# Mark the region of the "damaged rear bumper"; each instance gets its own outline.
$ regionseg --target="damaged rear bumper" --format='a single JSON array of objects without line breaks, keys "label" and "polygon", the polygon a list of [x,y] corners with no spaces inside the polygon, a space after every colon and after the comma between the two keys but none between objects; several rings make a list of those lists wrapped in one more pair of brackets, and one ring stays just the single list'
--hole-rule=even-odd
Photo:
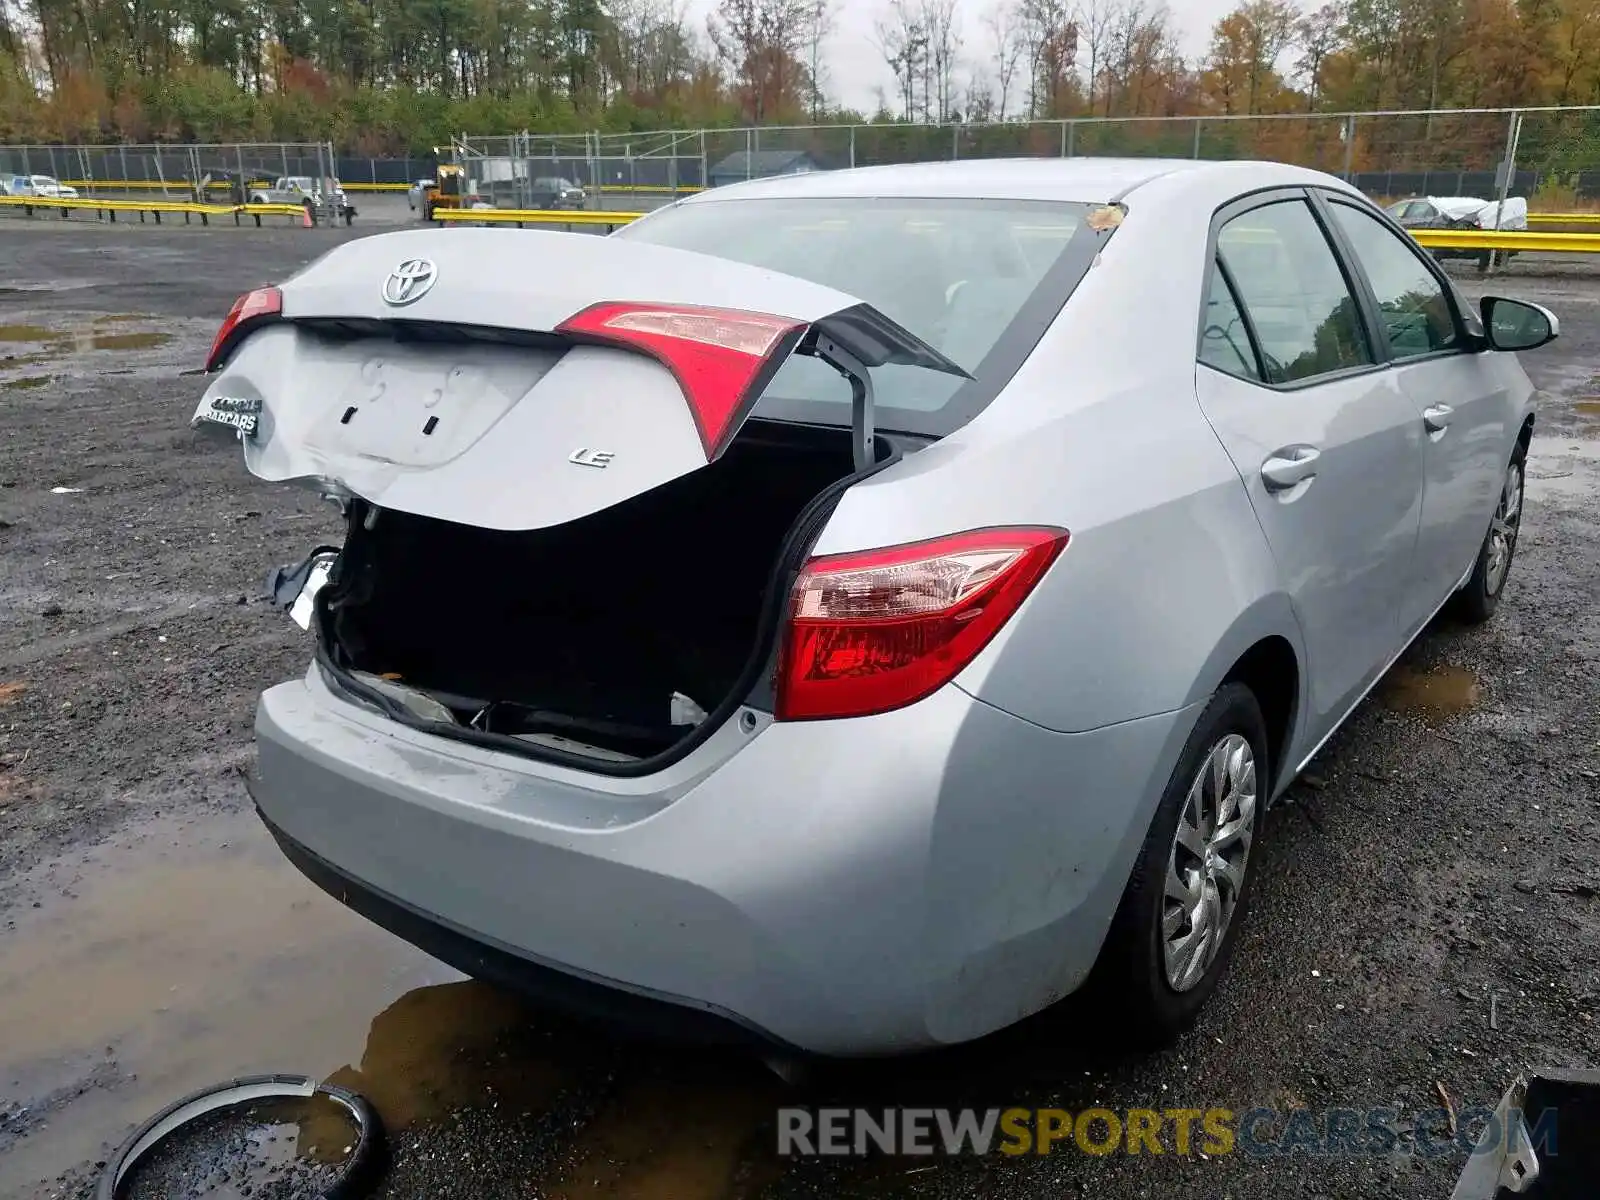
[{"label": "damaged rear bumper", "polygon": [[342,901],[447,962],[568,1007],[664,1030],[676,1026],[716,1040],[755,1038],[818,1054],[895,1053],[967,1040],[1019,1019],[1076,987],[1092,965],[1147,824],[1168,752],[1175,755],[1189,724],[1181,712],[1078,735],[1052,734],[948,687],[910,708],[855,721],[723,726],[685,759],[646,778],[609,778],[417,732],[334,694],[317,670],[263,693],[257,715],[258,764],[250,787],[260,813],[296,865]]},{"label": "damaged rear bumper", "polygon": [[[650,1036],[711,1045],[737,1045],[789,1053],[796,1050],[731,1014],[708,1008],[683,998],[651,994],[619,986],[615,981],[594,979],[486,941],[480,935],[451,926],[443,920],[362,883],[315,854],[277,827],[258,807],[258,814],[286,857],[308,879],[348,908],[421,950],[473,978],[491,982],[551,1008]],[[254,796],[257,777],[252,776],[247,785]]]}]

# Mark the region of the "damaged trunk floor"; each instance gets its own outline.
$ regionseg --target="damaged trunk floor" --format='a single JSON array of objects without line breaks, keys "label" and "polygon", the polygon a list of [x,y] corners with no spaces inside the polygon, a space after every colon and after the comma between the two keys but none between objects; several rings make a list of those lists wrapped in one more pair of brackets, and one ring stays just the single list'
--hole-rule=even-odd
[{"label": "damaged trunk floor", "polygon": [[[249,1070],[324,1072],[370,1096],[393,1131],[394,1161],[377,1194],[393,1200],[507,1197],[1130,1197],[1186,1190],[1245,1199],[1305,1195],[1446,1197],[1464,1157],[1089,1156],[1064,1143],[1050,1156],[781,1161],[774,1154],[778,1105],[1175,1108],[1394,1107],[1409,1115],[1438,1107],[1441,1086],[1457,1107],[1494,1104],[1519,1069],[1594,1064],[1600,1042],[1600,668],[1600,421],[1600,281],[1518,277],[1505,288],[1560,312],[1563,338],[1526,364],[1545,392],[1529,467],[1526,525],[1500,616],[1476,633],[1441,625],[1426,634],[1266,821],[1259,886],[1232,971],[1190,1037],[1160,1056],[1107,1059],[1071,1007],[991,1041],[919,1062],[867,1064],[828,1076],[823,1092],[793,1091],[751,1059],[628,1044],[468,982],[341,909],[285,865],[250,812],[242,781],[256,693],[307,668],[306,635],[257,596],[267,570],[339,535],[335,513],[305,493],[252,481],[234,453],[186,429],[201,385],[176,373],[199,362],[221,315],[238,292],[292,268],[351,231],[62,228],[0,221],[0,255],[17,290],[0,295],[0,323],[43,338],[0,345],[0,385],[0,407],[0,1031],[0,1197],[87,1197],[100,1161],[131,1126],[186,1090]],[[171,337],[97,348],[106,329]]]}]

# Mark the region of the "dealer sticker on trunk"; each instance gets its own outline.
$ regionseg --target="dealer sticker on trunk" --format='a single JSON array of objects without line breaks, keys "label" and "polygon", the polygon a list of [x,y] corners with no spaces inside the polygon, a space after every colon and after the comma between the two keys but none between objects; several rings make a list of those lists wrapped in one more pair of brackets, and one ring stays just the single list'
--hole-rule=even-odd
[{"label": "dealer sticker on trunk", "polygon": [[253,437],[257,431],[262,404],[261,400],[257,398],[218,396],[212,399],[207,408],[198,413],[192,422],[192,427],[197,428],[204,424],[227,426],[236,430],[241,437]]}]

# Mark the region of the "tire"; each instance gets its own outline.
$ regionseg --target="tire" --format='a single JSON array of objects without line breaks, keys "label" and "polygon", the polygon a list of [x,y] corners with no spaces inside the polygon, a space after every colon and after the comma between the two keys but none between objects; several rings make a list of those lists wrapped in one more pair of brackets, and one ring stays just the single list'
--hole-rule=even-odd
[{"label": "tire", "polygon": [[[1500,496],[1471,575],[1465,585],[1451,598],[1450,614],[1466,624],[1481,624],[1492,618],[1497,610],[1514,558],[1524,504],[1526,447],[1519,441],[1508,465]],[[1503,544],[1504,562],[1497,562],[1497,534]]]},{"label": "tire", "polygon": [[[1109,1020],[1101,1024],[1132,1049],[1155,1050],[1170,1044],[1190,1028],[1225,973],[1247,911],[1256,860],[1254,844],[1272,775],[1266,748],[1265,724],[1255,695],[1242,683],[1226,683],[1211,697],[1185,744],[1140,851],[1087,990],[1090,1000],[1102,1006]],[[1226,778],[1239,784],[1239,810],[1249,809],[1239,827],[1219,846],[1224,856],[1238,862],[1242,883],[1235,889],[1226,874],[1210,880],[1204,863],[1176,844],[1180,819],[1190,808],[1190,791],[1209,779],[1214,753],[1244,769]],[[1174,912],[1176,938],[1195,937],[1195,920],[1203,910],[1213,921],[1220,915],[1210,901],[1226,906],[1221,941],[1201,944],[1194,977],[1170,975],[1164,921]],[[1167,875],[1173,869],[1202,900],[1187,916],[1179,902],[1167,899]],[[1208,802],[1213,794],[1208,787],[1201,791],[1201,802]],[[1203,833],[1205,820],[1188,824]],[[1237,818],[1220,823],[1225,831]]]}]

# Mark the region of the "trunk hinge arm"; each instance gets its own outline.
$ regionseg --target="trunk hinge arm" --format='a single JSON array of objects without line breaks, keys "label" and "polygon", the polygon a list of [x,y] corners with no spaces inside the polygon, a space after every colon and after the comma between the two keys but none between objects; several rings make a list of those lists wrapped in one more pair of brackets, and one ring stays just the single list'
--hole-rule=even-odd
[{"label": "trunk hinge arm", "polygon": [[874,411],[874,395],[869,370],[858,358],[825,334],[818,332],[813,353],[836,370],[849,381],[852,391],[852,431],[854,466],[857,471],[864,471],[876,463]]}]

